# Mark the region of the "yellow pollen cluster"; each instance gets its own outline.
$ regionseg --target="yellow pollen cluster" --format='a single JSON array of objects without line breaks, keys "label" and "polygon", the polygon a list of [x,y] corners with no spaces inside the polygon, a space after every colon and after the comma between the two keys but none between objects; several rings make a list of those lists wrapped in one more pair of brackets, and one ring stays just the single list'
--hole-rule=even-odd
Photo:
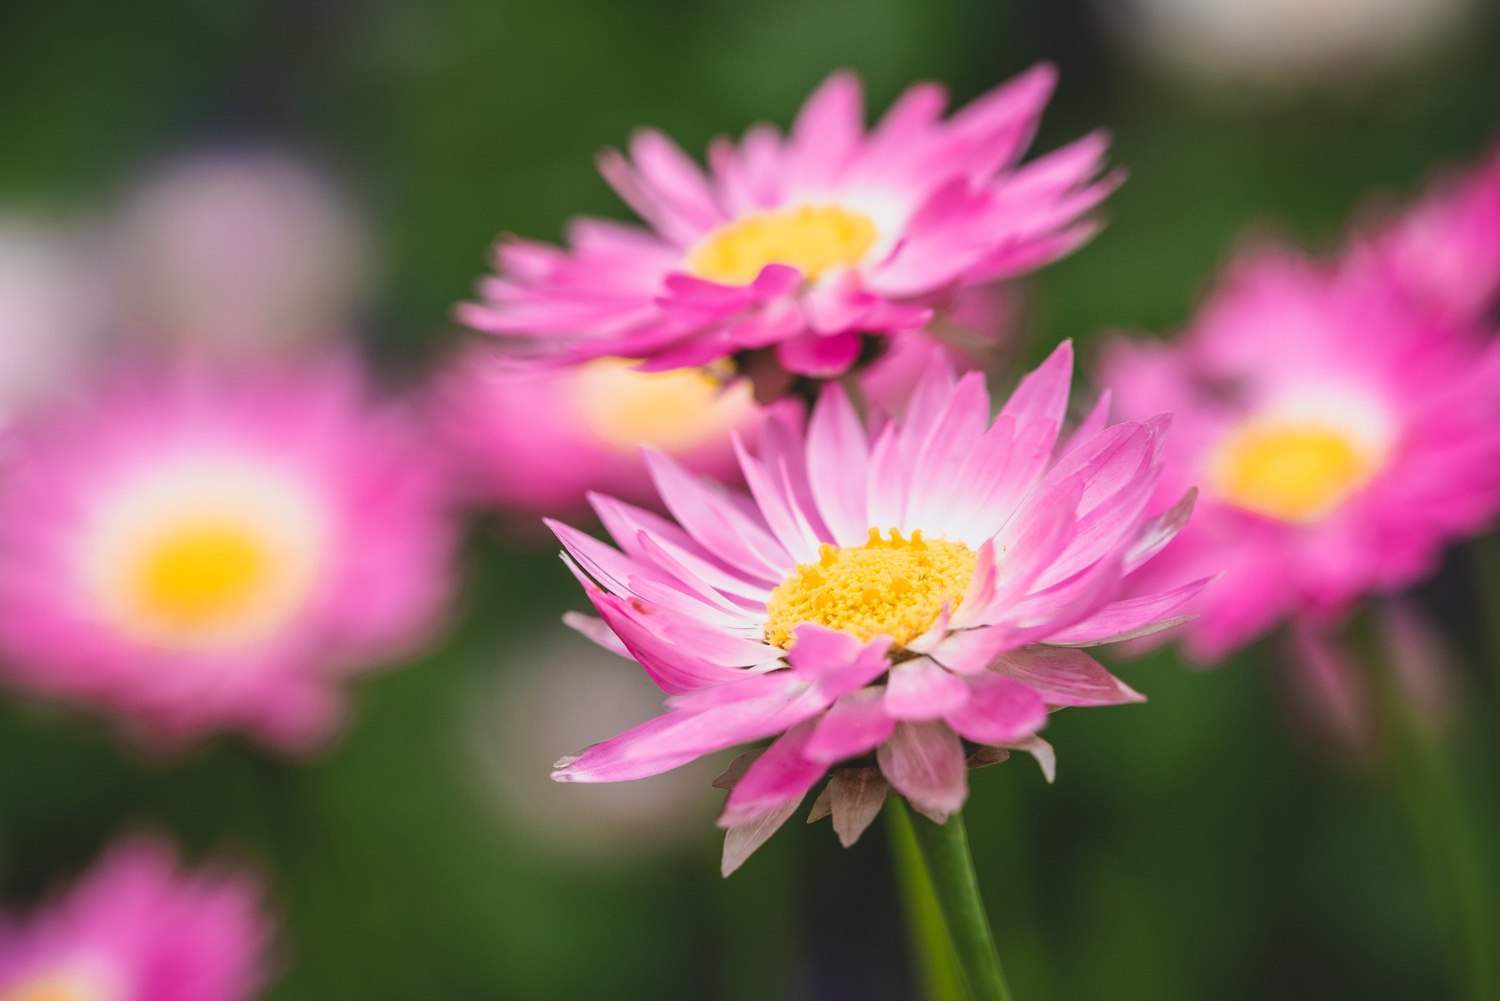
[{"label": "yellow pollen cluster", "polygon": [[814,280],[832,268],[859,264],[875,244],[878,236],[876,225],[867,215],[836,206],[804,206],[748,214],[709,233],[688,253],[687,270],[695,276],[722,284],[743,285],[752,282],[766,265],[774,263],[797,267],[808,280]]},{"label": "yellow pollen cluster", "polygon": [[1233,434],[1219,450],[1209,468],[1209,480],[1220,497],[1237,506],[1265,516],[1289,522],[1307,523],[1325,516],[1365,484],[1378,468],[1378,458],[1346,432],[1323,425],[1281,423],[1250,425]]},{"label": "yellow pollen cluster", "polygon": [[924,539],[919,530],[906,540],[896,528],[884,539],[879,529],[871,528],[867,542],[860,546],[837,547],[824,543],[817,563],[799,564],[772,593],[768,602],[765,630],[767,641],[783,648],[791,647],[795,626],[811,622],[856,636],[864,642],[881,635],[892,637],[897,645],[905,645],[923,633],[938,617],[944,605],[956,610],[967,590],[976,566],[976,553],[963,543]]}]

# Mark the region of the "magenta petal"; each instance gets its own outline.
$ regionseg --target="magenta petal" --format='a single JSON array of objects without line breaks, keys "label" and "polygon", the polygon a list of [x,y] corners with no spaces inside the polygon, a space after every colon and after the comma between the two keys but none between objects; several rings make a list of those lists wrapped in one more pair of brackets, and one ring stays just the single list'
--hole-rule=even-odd
[{"label": "magenta petal", "polygon": [[994,668],[1008,677],[1017,680],[1036,692],[1051,706],[1099,706],[1144,701],[1144,697],[1127,686],[1089,656],[1078,650],[1038,646],[1010,652],[1000,657]]},{"label": "magenta petal", "polygon": [[1007,744],[1030,737],[1045,724],[1047,719],[1047,705],[1040,694],[1022,682],[994,675],[983,675],[969,680],[970,697],[966,704],[946,716],[947,723],[964,738],[980,744]]},{"label": "magenta petal", "polygon": [[896,721],[887,713],[883,704],[884,688],[876,687],[856,690],[843,696],[818,720],[815,730],[803,752],[808,758],[830,764],[869,752],[889,738],[896,727]]},{"label": "magenta petal", "polygon": [[882,773],[894,788],[908,799],[915,809],[939,823],[961,808],[967,795],[965,754],[958,734],[941,722],[919,723],[903,722],[898,724],[890,740],[880,746],[877,757]]},{"label": "magenta petal", "polygon": [[719,822],[722,827],[733,827],[780,808],[788,803],[797,804],[826,773],[827,764],[809,761],[802,753],[813,731],[814,722],[809,720],[791,729],[780,737],[752,764],[734,787]]},{"label": "magenta petal", "polygon": [[899,664],[891,669],[884,702],[885,709],[893,718],[917,721],[938,719],[960,708],[969,699],[969,688],[962,679],[946,670],[928,658],[922,657]]},{"label": "magenta petal", "polygon": [[854,636],[812,623],[802,623],[795,628],[793,644],[786,658],[798,676],[815,682],[819,690],[830,700],[868,684],[888,669],[888,654],[892,641],[890,637],[878,636],[866,644]]},{"label": "magenta petal", "polygon": [[1117,601],[1106,605],[1085,619],[1046,637],[1047,644],[1059,646],[1090,646],[1123,641],[1153,634],[1191,620],[1191,616],[1170,614],[1181,608],[1218,577],[1197,580],[1165,592]]},{"label": "magenta petal", "polygon": [[687,713],[668,713],[641,724],[610,739],[593,745],[573,755],[566,756],[555,763],[552,777],[555,781],[589,783],[621,781],[650,776],[676,768],[699,756],[698,752],[692,751],[675,755],[662,755],[647,759],[632,756],[631,752],[637,744],[680,724]]},{"label": "magenta petal", "polygon": [[776,359],[788,371],[816,378],[830,378],[841,374],[851,366],[858,357],[861,346],[860,336],[852,333],[825,335],[807,333],[780,342],[776,347]]}]

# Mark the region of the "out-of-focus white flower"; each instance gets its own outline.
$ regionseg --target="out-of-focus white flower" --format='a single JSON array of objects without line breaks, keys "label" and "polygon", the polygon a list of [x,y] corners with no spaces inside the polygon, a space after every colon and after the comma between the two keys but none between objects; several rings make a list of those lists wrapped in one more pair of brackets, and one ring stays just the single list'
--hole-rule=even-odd
[{"label": "out-of-focus white flower", "polygon": [[548,778],[555,745],[577,746],[608,735],[661,708],[661,693],[630,663],[565,630],[506,662],[501,670],[487,675],[466,700],[467,719],[461,728],[479,792],[506,825],[530,839],[538,849],[567,862],[607,861],[667,854],[699,841],[703,822],[712,816],[706,793],[719,769],[706,760],[631,786],[566,787]]},{"label": "out-of-focus white flower", "polygon": [[80,241],[66,231],[35,220],[0,214],[0,423],[8,420],[13,409],[54,388],[78,367],[102,334],[102,297],[98,271],[88,266]]},{"label": "out-of-focus white flower", "polygon": [[232,351],[274,349],[342,334],[367,284],[370,262],[366,229],[343,193],[329,179],[291,155],[270,148],[202,153],[163,167],[128,198],[117,225],[116,267],[128,322],[141,334]]},{"label": "out-of-focus white flower", "polygon": [[1115,28],[1119,38],[1149,61],[1180,75],[1275,91],[1325,86],[1337,87],[1431,54],[1453,37],[1475,10],[1474,0],[1094,0],[1101,17]]}]

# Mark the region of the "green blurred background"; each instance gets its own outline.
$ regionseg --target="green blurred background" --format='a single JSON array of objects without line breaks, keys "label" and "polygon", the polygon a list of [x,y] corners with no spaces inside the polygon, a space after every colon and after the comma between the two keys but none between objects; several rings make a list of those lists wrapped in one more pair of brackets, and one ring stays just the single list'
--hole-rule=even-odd
[{"label": "green blurred background", "polygon": [[[1103,124],[1132,179],[1109,203],[1110,226],[1094,244],[1034,280],[1024,356],[1033,360],[1063,336],[1086,342],[1112,326],[1167,332],[1181,323],[1239,233],[1266,225],[1321,244],[1371,192],[1411,193],[1433,165],[1475,157],[1497,130],[1500,21],[1487,5],[1425,61],[1270,94],[1183,78],[1131,55],[1093,8],[1076,2],[508,0],[121,3],[14,0],[0,8],[0,200],[60,214],[104,211],[125,184],[166,156],[213,142],[256,140],[291,146],[336,171],[364,208],[377,235],[380,283],[358,329],[394,378],[413,381],[457,336],[446,316],[483,268],[487,244],[501,229],[551,239],[574,213],[625,214],[591,167],[594,151],[652,122],[691,148],[761,118],[785,124],[806,92],[837,66],[860,70],[877,109],[914,78],[939,78],[964,100],[1043,57],[1060,63],[1063,82],[1038,144],[1045,149]],[[113,832],[137,823],[169,829],[197,851],[225,843],[262,861],[285,919],[284,974],[267,996],[277,1001],[555,998],[896,999],[914,996],[882,829],[845,853],[827,828],[792,823],[730,881],[717,876],[716,791],[675,792],[668,776],[625,791],[655,804],[616,845],[591,798],[620,792],[545,783],[552,758],[605,735],[532,691],[543,659],[587,655],[556,620],[582,599],[551,553],[515,551],[484,525],[469,533],[465,590],[450,633],[426,660],[359,684],[356,721],[343,744],[310,765],[282,763],[232,739],[171,761],[137,757],[88,719],[0,704],[0,885],[15,906],[86,863]],[[1210,673],[1191,673],[1163,654],[1121,668],[1149,704],[1057,718],[1048,733],[1062,759],[1055,787],[1021,761],[975,774],[968,829],[1016,993],[1027,999],[1443,998],[1450,931],[1428,891],[1385,770],[1327,753],[1290,724],[1270,645]],[[1467,657],[1452,734],[1481,829],[1499,831],[1493,656],[1477,634],[1474,561],[1460,551],[1426,593]],[[611,684],[650,688],[620,663]]]}]

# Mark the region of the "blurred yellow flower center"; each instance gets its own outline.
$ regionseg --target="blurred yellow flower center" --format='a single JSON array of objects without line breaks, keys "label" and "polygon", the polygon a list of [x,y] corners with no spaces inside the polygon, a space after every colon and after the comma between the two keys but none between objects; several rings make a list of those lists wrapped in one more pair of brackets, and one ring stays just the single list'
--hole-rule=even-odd
[{"label": "blurred yellow flower center", "polygon": [[721,375],[700,369],[681,369],[663,372],[640,372],[626,359],[600,359],[581,366],[576,375],[575,400],[586,425],[603,443],[634,455],[643,444],[671,452],[685,450],[725,434],[745,420],[754,409],[750,383],[743,381],[727,384]]},{"label": "blurred yellow flower center", "polygon": [[836,206],[804,206],[751,213],[712,231],[689,252],[687,270],[695,276],[726,285],[743,285],[752,282],[766,265],[775,263],[796,267],[811,281],[833,268],[858,264],[877,242],[878,231],[870,216]]},{"label": "blurred yellow flower center", "polygon": [[1289,522],[1309,523],[1325,516],[1364,485],[1378,468],[1378,456],[1345,430],[1308,423],[1254,422],[1240,428],[1221,446],[1210,465],[1209,478],[1214,490],[1227,502],[1265,516]]},{"label": "blurred yellow flower center", "polygon": [[58,975],[52,974],[24,981],[8,990],[0,991],[0,1001],[107,1001],[114,995],[92,980],[68,974]]},{"label": "blurred yellow flower center", "polygon": [[137,571],[137,611],[144,619],[173,632],[191,633],[220,627],[243,616],[262,593],[273,571],[273,557],[253,527],[225,519],[173,526],[143,546]]},{"label": "blurred yellow flower center", "polygon": [[297,479],[260,463],[221,456],[166,462],[105,494],[80,544],[81,573],[108,624],[135,640],[181,650],[224,649],[261,640],[282,627],[305,606],[321,578],[333,536],[329,512],[319,495]]},{"label": "blurred yellow flower center", "polygon": [[814,623],[853,635],[864,641],[883,635],[892,637],[898,645],[906,645],[934,624],[945,605],[951,610],[959,606],[973,576],[978,555],[963,543],[925,539],[917,530],[908,541],[894,528],[885,539],[879,529],[871,528],[867,542],[860,546],[837,547],[824,543],[817,563],[798,564],[770,596],[765,631],[767,641],[786,649],[792,645],[796,625]]}]

